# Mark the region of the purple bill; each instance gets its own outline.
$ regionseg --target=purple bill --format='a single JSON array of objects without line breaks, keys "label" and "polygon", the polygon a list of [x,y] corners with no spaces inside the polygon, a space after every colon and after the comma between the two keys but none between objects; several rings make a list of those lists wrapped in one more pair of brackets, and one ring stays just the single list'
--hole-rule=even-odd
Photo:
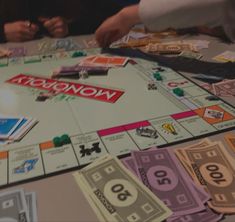
[{"label": "purple bill", "polygon": [[146,186],[162,200],[173,212],[174,217],[183,215],[190,214],[204,210],[205,206],[198,196],[198,194],[193,187],[190,179],[178,161],[173,152],[168,149],[154,149],[156,150],[151,150],[139,152],[137,151],[132,152],[132,157],[134,158],[136,166],[138,170],[138,176]]}]

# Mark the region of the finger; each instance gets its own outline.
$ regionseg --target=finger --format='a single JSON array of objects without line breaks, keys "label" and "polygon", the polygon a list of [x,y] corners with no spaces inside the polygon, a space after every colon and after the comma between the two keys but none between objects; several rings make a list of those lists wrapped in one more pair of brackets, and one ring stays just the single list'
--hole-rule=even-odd
[{"label": "finger", "polygon": [[113,42],[119,39],[120,34],[119,34],[118,30],[111,30],[113,31],[105,32],[101,32],[97,34],[97,40],[100,46],[103,47],[107,47]]},{"label": "finger", "polygon": [[19,33],[20,33],[21,37],[24,39],[32,39],[34,36],[35,34],[36,33],[28,28],[22,28]]},{"label": "finger", "polygon": [[51,32],[53,32],[57,30],[57,29],[61,29],[65,30],[67,26],[61,21],[58,21],[58,22],[51,26],[48,30]]},{"label": "finger", "polygon": [[31,30],[35,32],[35,33],[38,32],[39,28],[38,25],[34,24],[31,25]]},{"label": "finger", "polygon": [[39,22],[44,23],[45,23],[45,22],[50,20],[50,18],[46,17],[39,17],[38,20]]},{"label": "finger", "polygon": [[57,28],[59,29],[55,29],[53,32],[49,33],[54,37],[60,38],[65,37],[68,33],[66,29],[62,28]]},{"label": "finger", "polygon": [[26,26],[25,25],[21,26],[20,33],[22,33],[24,35],[34,36],[39,29],[39,27],[37,25],[33,24],[31,24],[30,27]]},{"label": "finger", "polygon": [[95,33],[95,38],[98,44],[102,47],[103,45],[104,40],[105,36],[106,33],[101,30],[103,29],[97,29]]},{"label": "finger", "polygon": [[55,24],[57,21],[53,18],[48,20],[47,20],[43,23],[44,27],[48,29],[48,30],[52,28]]}]

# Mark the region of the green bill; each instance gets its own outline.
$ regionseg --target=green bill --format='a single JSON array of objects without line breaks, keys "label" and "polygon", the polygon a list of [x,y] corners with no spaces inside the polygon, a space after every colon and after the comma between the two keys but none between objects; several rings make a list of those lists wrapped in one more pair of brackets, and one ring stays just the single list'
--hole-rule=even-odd
[{"label": "green bill", "polygon": [[[80,172],[79,179],[75,179],[79,185],[79,180],[83,182],[82,189],[87,191],[89,194],[91,191],[91,198],[89,199],[95,198],[96,205],[108,221],[122,221],[129,222],[139,221],[143,222],[154,221],[162,221],[171,215],[171,211],[151,192],[134,176],[126,169],[118,159],[106,156],[99,159]],[[74,174],[76,178],[78,174]]]}]

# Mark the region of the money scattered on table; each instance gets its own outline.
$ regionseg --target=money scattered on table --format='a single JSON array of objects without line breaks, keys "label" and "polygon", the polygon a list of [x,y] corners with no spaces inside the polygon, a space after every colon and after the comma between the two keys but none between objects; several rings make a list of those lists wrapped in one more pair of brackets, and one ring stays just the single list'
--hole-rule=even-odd
[{"label": "money scattered on table", "polygon": [[25,193],[23,189],[16,189],[18,190],[13,190],[5,192],[1,192],[0,195],[0,222],[12,221],[19,222],[37,222],[38,220],[37,215],[36,196],[35,192]]},{"label": "money scattered on table", "polygon": [[[225,148],[221,142],[212,142],[208,139],[204,139],[199,142],[186,147],[182,147],[174,149],[168,148],[157,149],[157,147],[142,151],[132,151],[131,156],[124,158],[120,161],[115,157],[108,155],[100,158],[85,168],[75,173],[74,176],[78,185],[83,192],[100,221],[160,221],[167,218],[167,222],[197,221],[204,222],[216,222],[222,219],[224,214],[235,214],[235,171],[234,156]],[[230,133],[225,136],[225,139],[228,143],[234,149],[235,134]]]},{"label": "money scattered on table", "polygon": [[233,51],[226,51],[212,58],[215,60],[221,62],[235,62],[235,52]]},{"label": "money scattered on table", "polygon": [[73,39],[69,38],[64,38],[62,39],[56,39],[54,43],[51,46],[52,50],[55,51],[67,51],[76,50],[82,47],[76,43]]},{"label": "money scattered on table", "polygon": [[143,50],[143,51],[148,53],[159,54],[179,54],[183,52],[184,51],[189,51],[194,52],[198,51],[192,46],[194,45],[182,43],[157,43],[155,44],[151,43],[144,47]]},{"label": "money scattered on table", "polygon": [[231,97],[235,96],[235,79],[230,79],[232,80],[223,80],[219,82],[210,84],[209,83],[200,85],[202,86],[202,87],[207,89],[209,91],[215,95],[221,97]]},{"label": "money scattered on table", "polygon": [[16,57],[21,57],[26,55],[27,53],[27,51],[25,47],[14,47],[12,48],[8,48],[9,52],[10,50],[10,54],[9,56],[13,58]]},{"label": "money scattered on table", "polygon": [[83,192],[100,221],[163,221],[171,215],[171,212],[160,199],[156,196],[133,175],[129,172],[117,158],[108,155],[103,157],[102,157],[82,170],[75,173],[74,176],[78,185]]},{"label": "money scattered on table", "polygon": [[235,79],[231,79],[233,80],[225,80],[218,83],[212,84],[213,90],[214,90],[214,94],[218,96],[235,96]]},{"label": "money scattered on table", "polygon": [[202,54],[194,52],[188,51],[183,51],[178,55],[180,56],[193,59],[201,59],[202,58]]}]

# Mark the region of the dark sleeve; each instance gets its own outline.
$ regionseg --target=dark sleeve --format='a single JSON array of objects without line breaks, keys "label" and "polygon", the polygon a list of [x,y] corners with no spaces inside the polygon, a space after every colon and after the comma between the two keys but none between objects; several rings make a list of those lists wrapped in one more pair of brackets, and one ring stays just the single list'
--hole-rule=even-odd
[{"label": "dark sleeve", "polygon": [[69,25],[69,31],[70,35],[93,34],[95,31],[104,20],[113,15],[117,13],[121,8],[115,1],[109,0],[87,0],[85,1],[76,1],[80,3],[79,4],[76,8],[77,8],[77,14],[73,19],[73,23],[72,21]]},{"label": "dark sleeve", "polygon": [[4,23],[1,19],[0,22],[0,43],[6,42],[6,40],[4,30]]}]

